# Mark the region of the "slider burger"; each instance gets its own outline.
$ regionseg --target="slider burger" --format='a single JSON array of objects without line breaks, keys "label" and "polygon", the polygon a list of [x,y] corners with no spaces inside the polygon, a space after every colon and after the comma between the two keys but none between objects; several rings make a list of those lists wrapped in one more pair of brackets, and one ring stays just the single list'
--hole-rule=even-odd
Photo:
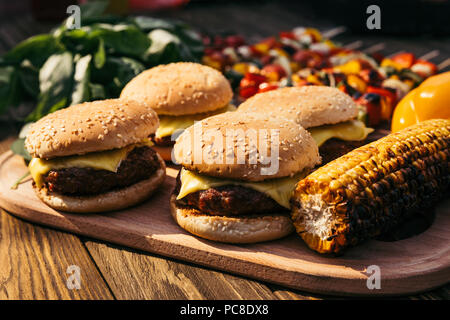
[{"label": "slider burger", "polygon": [[289,199],[296,183],[320,162],[317,146],[309,133],[295,122],[279,118],[271,120],[257,114],[244,117],[236,112],[231,112],[210,117],[199,122],[185,130],[178,138],[174,147],[174,159],[183,166],[177,178],[177,184],[170,201],[172,214],[176,222],[187,231],[203,238],[228,243],[251,243],[276,239],[286,236],[293,231],[292,224],[289,218],[290,206]]},{"label": "slider burger", "polygon": [[151,143],[146,138],[158,128],[158,117],[150,107],[145,107],[134,102],[111,99],[80,104],[63,109],[50,114],[33,124],[25,142],[26,148],[33,158],[29,164],[29,168],[33,181],[33,188],[40,199],[54,209],[71,212],[95,212],[117,210],[137,204],[151,195],[165,179],[165,164],[161,157],[150,147]]},{"label": "slider burger", "polygon": [[374,130],[365,126],[364,122],[357,119],[359,109],[351,97],[336,88],[324,86],[304,86],[302,87],[287,87],[258,94],[248,99],[239,106],[238,112],[249,113],[260,113],[268,117],[282,117],[290,119],[298,123],[309,131],[318,145],[323,164],[327,163],[352,150],[363,145],[366,138]]},{"label": "slider burger", "polygon": [[170,161],[172,148],[175,140],[172,135],[181,133],[181,131],[192,125],[196,121],[206,118],[212,115],[235,110],[234,106],[230,104],[233,93],[228,81],[218,70],[199,64],[182,62],[158,66],[143,72],[131,80],[124,88],[121,94],[121,98],[138,101],[151,107],[156,111],[160,120],[160,124],[153,137],[154,147],[166,161]]}]

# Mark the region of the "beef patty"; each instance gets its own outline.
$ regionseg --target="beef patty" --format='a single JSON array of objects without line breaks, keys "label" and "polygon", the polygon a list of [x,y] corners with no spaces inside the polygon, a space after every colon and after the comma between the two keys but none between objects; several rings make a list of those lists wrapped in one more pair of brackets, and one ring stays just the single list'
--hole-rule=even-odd
[{"label": "beef patty", "polygon": [[150,137],[155,144],[159,146],[170,147],[174,145],[175,143],[175,141],[173,141],[171,136],[167,136],[160,138],[156,137],[153,135]]},{"label": "beef patty", "polygon": [[[252,189],[237,185],[226,185],[196,192],[186,195],[184,198],[177,200],[177,205],[181,206],[194,208],[199,210],[203,213],[211,215],[230,216],[253,214],[283,213],[289,211],[274,200],[263,193]],[[174,191],[175,195],[179,193],[181,183],[178,175],[176,187]]]},{"label": "beef patty", "polygon": [[117,172],[113,172],[105,170],[99,170],[92,168],[67,168],[51,170],[43,177],[44,181],[44,186],[50,191],[68,195],[85,195],[100,194],[114,189],[127,187],[138,182],[149,178],[156,172],[160,165],[156,152],[148,146],[142,146],[134,149],[128,154],[127,158],[121,162]]},{"label": "beef patty", "polygon": [[346,141],[338,139],[330,139],[325,142],[319,149],[319,153],[322,158],[322,162],[320,166],[322,166],[333,160],[338,158],[345,154],[370,142],[366,140],[362,141]]}]

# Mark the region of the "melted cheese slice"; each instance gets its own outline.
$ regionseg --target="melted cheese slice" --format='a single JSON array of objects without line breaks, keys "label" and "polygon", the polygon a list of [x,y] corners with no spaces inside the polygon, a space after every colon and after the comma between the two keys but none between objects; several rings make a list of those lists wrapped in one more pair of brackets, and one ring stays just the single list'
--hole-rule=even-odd
[{"label": "melted cheese slice", "polygon": [[99,170],[105,170],[113,172],[116,172],[120,164],[134,148],[139,146],[146,145],[151,146],[152,144],[149,140],[140,144],[133,144],[120,149],[116,149],[98,152],[94,152],[82,155],[62,157],[46,160],[47,159],[33,158],[29,163],[28,168],[33,179],[38,187],[42,187],[43,183],[42,176],[46,174],[51,170],[73,167],[82,168],[91,168]]},{"label": "melted cheese slice", "polygon": [[158,128],[155,133],[155,137],[160,138],[170,136],[178,130],[183,130],[193,125],[195,121],[199,121],[208,117],[218,114],[230,111],[235,111],[236,107],[229,103],[226,107],[206,113],[192,114],[193,115],[174,116],[160,115],[159,117],[160,123]]},{"label": "melted cheese slice", "polygon": [[265,194],[270,197],[282,206],[289,209],[290,207],[290,198],[297,182],[306,176],[307,172],[302,172],[292,177],[274,179],[258,182],[252,182],[233,180],[227,180],[198,174],[192,171],[182,168],[180,174],[181,184],[180,191],[176,199],[181,199],[188,195],[188,194],[207,189],[227,185],[238,185],[258,191]]},{"label": "melted cheese slice", "polygon": [[353,120],[331,125],[326,125],[306,129],[309,131],[319,147],[323,144],[329,139],[336,138],[347,141],[360,141],[366,139],[369,134],[375,130],[371,128],[367,128],[363,122],[359,120]]}]

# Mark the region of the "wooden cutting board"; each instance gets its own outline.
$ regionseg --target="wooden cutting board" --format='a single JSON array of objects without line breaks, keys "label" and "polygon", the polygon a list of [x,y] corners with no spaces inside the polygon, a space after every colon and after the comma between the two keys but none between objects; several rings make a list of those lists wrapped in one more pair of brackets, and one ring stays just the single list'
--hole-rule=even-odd
[{"label": "wooden cutting board", "polygon": [[[72,214],[55,211],[44,204],[35,196],[30,179],[23,183],[15,191],[10,188],[27,170],[22,158],[7,152],[0,156],[0,206],[17,216],[30,221],[90,237],[206,266],[228,272],[293,288],[317,293],[337,295],[392,295],[409,294],[432,289],[450,281],[450,201],[446,200],[437,207],[435,220],[432,226],[421,234],[404,240],[392,242],[370,241],[350,250],[342,257],[331,257],[319,255],[308,248],[296,234],[280,240],[250,245],[235,245],[218,243],[198,238],[187,233],[175,224],[169,212],[169,197],[174,186],[177,170],[168,167],[168,176],[160,191],[144,204],[126,210],[101,214]],[[380,268],[380,289],[369,289],[367,283],[370,275],[367,271],[372,264]]]}]

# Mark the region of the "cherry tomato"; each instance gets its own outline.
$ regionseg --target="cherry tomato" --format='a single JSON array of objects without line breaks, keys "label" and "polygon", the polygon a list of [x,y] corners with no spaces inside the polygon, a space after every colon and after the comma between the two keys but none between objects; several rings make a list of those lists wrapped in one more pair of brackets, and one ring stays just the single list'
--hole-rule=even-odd
[{"label": "cherry tomato", "polygon": [[255,86],[253,87],[240,88],[239,92],[240,96],[246,99],[254,95],[258,92],[258,87]]},{"label": "cherry tomato", "polygon": [[415,56],[411,53],[400,53],[391,58],[392,62],[393,61],[397,64],[401,66],[403,68],[409,68],[413,65],[415,60],[416,60]]},{"label": "cherry tomato", "polygon": [[278,88],[278,85],[272,84],[267,83],[269,82],[264,82],[260,84],[258,88],[258,93],[263,92],[274,90]]},{"label": "cherry tomato", "polygon": [[226,45],[235,48],[241,46],[245,44],[245,40],[242,36],[238,35],[233,35],[226,37],[225,40]]},{"label": "cherry tomato", "polygon": [[271,64],[264,66],[263,69],[262,68],[261,73],[265,76],[271,81],[278,81],[282,78],[286,76],[286,72],[283,67],[277,64]]}]

